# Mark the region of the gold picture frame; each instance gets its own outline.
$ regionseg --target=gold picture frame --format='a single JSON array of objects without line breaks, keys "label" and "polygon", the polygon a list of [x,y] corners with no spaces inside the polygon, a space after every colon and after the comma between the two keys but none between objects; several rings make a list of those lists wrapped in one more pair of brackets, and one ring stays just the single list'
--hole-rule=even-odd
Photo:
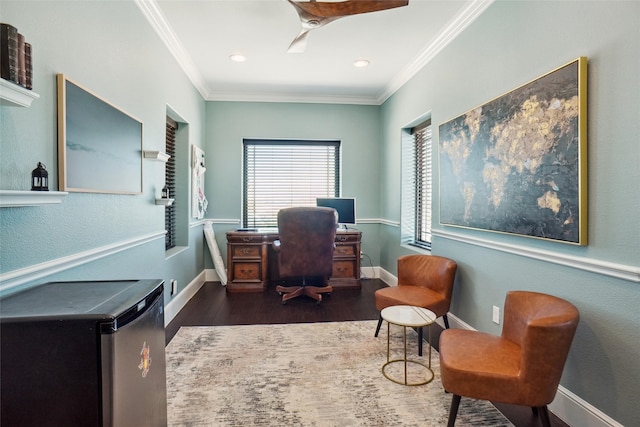
[{"label": "gold picture frame", "polygon": [[583,246],[587,243],[587,57],[581,57],[445,123],[439,125],[440,191],[440,221],[442,225],[463,227],[524,236]]}]

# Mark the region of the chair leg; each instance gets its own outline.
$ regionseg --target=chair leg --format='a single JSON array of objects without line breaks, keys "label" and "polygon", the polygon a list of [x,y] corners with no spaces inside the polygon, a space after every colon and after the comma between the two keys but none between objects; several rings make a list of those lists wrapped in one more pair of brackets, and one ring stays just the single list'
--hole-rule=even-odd
[{"label": "chair leg", "polygon": [[333,291],[332,286],[316,287],[318,286],[304,286],[303,289],[303,294],[316,300],[317,304],[320,304],[322,300],[322,293],[329,294]]},{"label": "chair leg", "polygon": [[459,395],[454,394],[452,398],[450,409],[448,422],[447,427],[454,427],[461,398],[461,396]]},{"label": "chair leg", "polygon": [[374,337],[377,337],[379,333],[382,323],[383,319],[381,315],[382,314],[380,314],[376,330]]},{"label": "chair leg", "polygon": [[448,319],[447,314],[444,314],[443,316],[443,320],[445,325],[445,329],[449,329],[449,323]]},{"label": "chair leg", "polygon": [[536,407],[532,407],[532,409],[535,415],[539,415],[541,422],[543,427],[551,427],[550,419],[547,406],[545,405],[546,406]]},{"label": "chair leg", "polygon": [[285,291],[282,295],[282,304],[285,304],[288,300],[299,297],[299,296],[303,295],[304,291],[304,287],[300,287],[296,288],[290,288],[289,290],[285,290]]}]

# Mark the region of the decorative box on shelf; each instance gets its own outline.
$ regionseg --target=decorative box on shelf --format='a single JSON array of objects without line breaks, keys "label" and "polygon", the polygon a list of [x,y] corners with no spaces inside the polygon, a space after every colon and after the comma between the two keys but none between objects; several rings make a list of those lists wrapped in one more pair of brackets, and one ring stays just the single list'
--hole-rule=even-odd
[{"label": "decorative box on shelf", "polygon": [[155,201],[156,205],[158,205],[171,206],[173,203],[175,199],[171,198],[156,198]]},{"label": "decorative box on shelf", "polygon": [[58,204],[62,202],[62,198],[68,194],[67,192],[53,191],[24,191],[0,190],[0,207],[11,207],[34,206],[53,204]]},{"label": "decorative box on shelf", "polygon": [[170,157],[170,155],[160,151],[155,151],[143,150],[144,158],[156,160],[161,161],[166,163]]},{"label": "decorative box on shelf", "polygon": [[38,94],[34,92],[4,79],[0,79],[0,105],[6,106],[29,107],[34,99],[40,98]]}]

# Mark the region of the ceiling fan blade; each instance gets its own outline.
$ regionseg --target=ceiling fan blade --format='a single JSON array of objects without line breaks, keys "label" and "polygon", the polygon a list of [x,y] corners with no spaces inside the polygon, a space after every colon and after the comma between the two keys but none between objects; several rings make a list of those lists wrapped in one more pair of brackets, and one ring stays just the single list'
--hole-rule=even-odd
[{"label": "ceiling fan blade", "polygon": [[391,9],[408,5],[409,0],[351,0],[334,2],[302,1],[289,0],[297,9],[305,12],[310,15],[320,18],[334,18],[351,15]]},{"label": "ceiling fan blade", "polygon": [[288,48],[287,53],[303,53],[306,49],[309,32],[309,30],[303,28],[296,38],[292,42]]},{"label": "ceiling fan blade", "polygon": [[287,52],[290,53],[302,53],[306,50],[308,36],[310,31],[324,26],[338,18],[336,17],[318,17],[307,13],[304,9],[300,8],[294,0],[288,0],[294,7],[298,13],[302,29],[291,44]]},{"label": "ceiling fan blade", "polygon": [[322,27],[339,18],[346,16],[390,9],[408,5],[409,0],[351,0],[331,2],[311,0],[310,1],[286,0],[296,9],[303,29],[293,41],[288,49],[288,53],[301,53],[305,51],[309,31]]}]

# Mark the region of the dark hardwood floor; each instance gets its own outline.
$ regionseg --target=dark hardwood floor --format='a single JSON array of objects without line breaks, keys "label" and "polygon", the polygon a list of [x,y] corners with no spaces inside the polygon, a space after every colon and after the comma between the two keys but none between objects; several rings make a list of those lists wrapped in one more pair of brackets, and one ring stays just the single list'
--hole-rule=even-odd
[{"label": "dark hardwood floor", "polygon": [[[376,290],[388,286],[379,279],[362,280],[362,290],[336,290],[332,295],[324,297],[322,304],[318,305],[312,299],[303,297],[292,300],[283,306],[281,302],[281,298],[272,287],[263,293],[226,293],[225,288],[218,282],[207,282],[171,322],[166,328],[166,342],[169,343],[181,326],[200,326],[299,323],[344,321],[367,320],[377,320],[379,315],[374,302],[374,294]],[[541,423],[529,408],[511,405],[494,404],[516,427],[540,427]],[[442,329],[437,325],[433,325],[431,333],[434,348],[438,349],[438,338]],[[552,427],[567,427],[569,426],[550,413]],[[375,331],[372,329],[372,339]]]}]

